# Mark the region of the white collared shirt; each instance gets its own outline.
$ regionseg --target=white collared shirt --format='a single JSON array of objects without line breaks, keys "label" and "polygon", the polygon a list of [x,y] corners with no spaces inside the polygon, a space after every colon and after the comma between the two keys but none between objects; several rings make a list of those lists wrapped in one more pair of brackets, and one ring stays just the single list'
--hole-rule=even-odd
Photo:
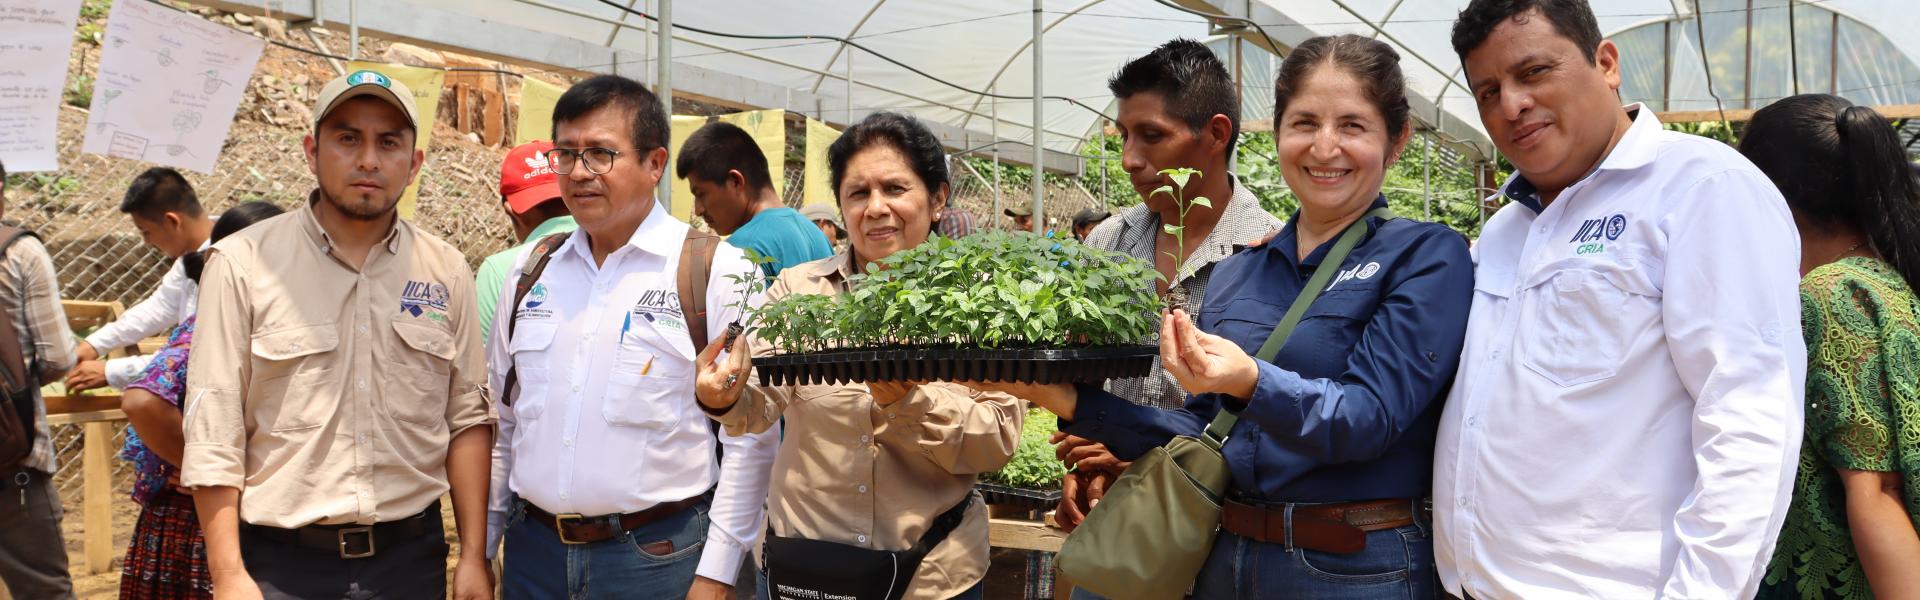
[{"label": "white collared shirt", "polygon": [[[1523,201],[1507,206],[1488,222],[1476,248],[1476,286],[1461,366],[1444,411],[1437,439],[1434,479],[1437,566],[1447,592],[1487,600],[1574,598],[1752,598],[1787,510],[1801,438],[1805,367],[1798,298],[1799,239],[1783,199],[1767,178],[1733,149],[1712,140],[1663,130],[1651,110],[1637,109],[1634,125],[1599,167],[1539,212]],[[1510,180],[1510,193],[1530,187]]]},{"label": "white collared shirt", "polygon": [[[508,364],[517,366],[517,395],[511,406],[500,402],[489,512],[489,549],[495,548],[507,518],[508,501],[513,494],[551,513],[595,516],[626,513],[699,495],[718,485],[709,515],[712,523],[696,574],[724,583],[733,583],[741,558],[758,538],[779,430],[738,437],[723,434],[724,463],[716,468],[713,425],[696,404],[694,389],[696,351],[683,319],[675,276],[687,227],[657,204],[629,240],[596,268],[584,228],[556,249],[538,284],[518,306],[519,321],[511,335],[492,336],[488,343],[489,383],[500,397]],[[707,332],[717,337],[740,312],[741,289],[730,276],[760,277],[760,272],[736,247],[723,243],[716,248],[707,294]],[[531,247],[516,260],[496,311],[494,332],[507,332],[514,283]]]},{"label": "white collared shirt", "polygon": [[[183,263],[176,258],[158,286],[148,297],[127,310],[116,320],[103,326],[85,340],[103,356],[116,349],[132,345],[147,337],[167,334],[172,328],[195,314],[198,284],[185,275]],[[116,389],[123,389],[139,378],[152,358],[151,354],[107,359],[105,373],[108,385]],[[203,243],[200,249],[204,250],[210,243]]]}]

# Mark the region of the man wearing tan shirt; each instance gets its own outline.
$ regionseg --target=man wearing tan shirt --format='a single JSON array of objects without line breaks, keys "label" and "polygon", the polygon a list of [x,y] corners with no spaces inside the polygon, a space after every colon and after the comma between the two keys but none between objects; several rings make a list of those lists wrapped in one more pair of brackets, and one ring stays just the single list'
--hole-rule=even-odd
[{"label": "man wearing tan shirt", "polygon": [[319,185],[305,206],[232,235],[215,247],[202,278],[196,338],[189,365],[182,486],[194,489],[217,598],[438,598],[446,596],[446,554],[439,500],[450,488],[462,552],[452,578],[456,598],[492,598],[492,583],[482,544],[493,416],[482,389],[483,363],[471,271],[459,251],[397,218],[394,207],[424,159],[414,146],[421,120],[405,87],[373,71],[359,71],[327,83],[318,97],[315,131],[303,146]]}]

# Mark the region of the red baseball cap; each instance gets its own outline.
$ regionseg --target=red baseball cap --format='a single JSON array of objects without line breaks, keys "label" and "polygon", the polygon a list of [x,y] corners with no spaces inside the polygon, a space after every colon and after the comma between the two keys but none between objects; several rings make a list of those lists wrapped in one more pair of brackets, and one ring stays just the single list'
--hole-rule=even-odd
[{"label": "red baseball cap", "polygon": [[515,214],[522,214],[544,202],[561,198],[561,193],[557,181],[557,175],[550,166],[546,152],[555,147],[550,141],[535,140],[518,146],[509,151],[502,165],[501,174],[500,193],[504,196],[509,207]]}]

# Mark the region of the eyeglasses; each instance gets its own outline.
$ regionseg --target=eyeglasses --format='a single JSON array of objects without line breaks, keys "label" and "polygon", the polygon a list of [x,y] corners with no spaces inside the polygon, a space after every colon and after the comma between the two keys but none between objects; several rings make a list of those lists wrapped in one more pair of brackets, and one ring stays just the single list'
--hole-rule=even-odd
[{"label": "eyeglasses", "polygon": [[590,147],[585,149],[554,148],[547,151],[545,155],[555,173],[559,175],[569,175],[577,164],[584,164],[589,172],[594,175],[603,175],[611,169],[613,162],[621,153],[615,150],[598,147]]}]

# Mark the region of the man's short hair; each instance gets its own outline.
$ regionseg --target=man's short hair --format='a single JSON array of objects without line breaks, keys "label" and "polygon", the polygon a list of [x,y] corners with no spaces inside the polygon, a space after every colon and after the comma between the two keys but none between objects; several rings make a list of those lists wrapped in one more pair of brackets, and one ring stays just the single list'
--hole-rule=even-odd
[{"label": "man's short hair", "polygon": [[742,173],[749,191],[772,189],[769,166],[765,156],[755,139],[744,130],[730,123],[716,121],[703,126],[695,132],[683,143],[676,161],[676,172],[681,179],[697,176],[703,181],[716,184],[726,182],[728,171],[737,170]]},{"label": "man's short hair", "polygon": [[569,88],[557,101],[552,114],[556,137],[558,124],[577,119],[600,108],[613,107],[630,116],[632,143],[636,152],[646,153],[658,148],[668,147],[670,131],[669,119],[658,97],[638,81],[615,75],[599,75],[580,82]]},{"label": "man's short hair", "polygon": [[1589,62],[1596,60],[1596,53],[1603,39],[1594,14],[1586,0],[1474,0],[1459,13],[1451,31],[1451,45],[1460,59],[1464,61],[1469,53],[1483,44],[1495,28],[1514,17],[1537,9],[1560,35],[1569,39],[1580,49]]},{"label": "man's short hair", "polygon": [[166,167],[154,167],[146,170],[136,177],[130,185],[119,208],[121,212],[138,216],[151,221],[159,221],[169,212],[188,217],[202,216],[204,211],[191,184],[176,170]]},{"label": "man's short hair", "polygon": [[1148,54],[1127,63],[1108,80],[1108,87],[1115,97],[1123,100],[1141,92],[1154,92],[1161,96],[1169,113],[1187,125],[1195,133],[1200,132],[1214,115],[1226,115],[1233,126],[1228,138],[1229,148],[1237,142],[1241,119],[1238,91],[1225,66],[1208,47],[1191,39],[1177,38],[1163,44]]}]

